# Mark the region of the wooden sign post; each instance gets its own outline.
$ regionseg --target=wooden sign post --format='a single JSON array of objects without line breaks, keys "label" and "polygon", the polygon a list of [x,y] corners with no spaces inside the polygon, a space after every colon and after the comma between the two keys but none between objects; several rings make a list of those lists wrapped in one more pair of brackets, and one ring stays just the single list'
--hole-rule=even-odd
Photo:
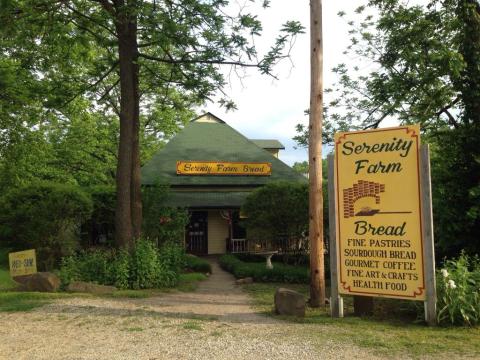
[{"label": "wooden sign post", "polygon": [[435,264],[434,259],[430,175],[428,147],[420,147],[420,130],[418,124],[393,128],[335,134],[335,158],[329,157],[329,189],[332,291],[332,316],[339,317],[343,315],[341,295],[369,297],[384,297],[425,301],[426,320],[429,325],[435,325]]}]

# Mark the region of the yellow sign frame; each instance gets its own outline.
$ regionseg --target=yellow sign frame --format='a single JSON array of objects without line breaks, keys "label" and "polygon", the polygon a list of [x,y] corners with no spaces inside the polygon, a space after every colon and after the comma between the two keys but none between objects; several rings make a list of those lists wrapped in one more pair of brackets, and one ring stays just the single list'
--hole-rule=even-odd
[{"label": "yellow sign frame", "polygon": [[420,129],[418,125],[335,134],[335,175],[337,267],[338,275],[338,290],[340,294],[398,298],[413,300],[426,300],[424,266],[421,192],[419,151],[420,145]]},{"label": "yellow sign frame", "polygon": [[36,254],[34,249],[30,249],[32,250],[28,250],[17,252],[9,253],[9,261],[10,273],[11,277],[15,277],[20,276],[29,275],[37,273]]},{"label": "yellow sign frame", "polygon": [[271,163],[267,162],[237,162],[215,161],[182,161],[176,161],[176,171],[177,175],[183,175],[224,176],[270,176],[272,171]]}]

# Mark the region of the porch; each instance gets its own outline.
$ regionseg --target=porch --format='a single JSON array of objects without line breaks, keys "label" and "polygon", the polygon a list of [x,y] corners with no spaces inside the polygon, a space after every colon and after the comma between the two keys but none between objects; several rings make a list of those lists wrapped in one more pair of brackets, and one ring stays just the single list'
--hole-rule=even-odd
[{"label": "porch", "polygon": [[286,237],[281,237],[273,244],[268,242],[248,239],[246,230],[239,209],[190,209],[190,221],[186,228],[185,235],[185,248],[187,252],[196,255],[210,255],[230,253],[259,253],[267,251],[275,251],[281,254],[286,254],[305,253],[308,249],[308,239],[289,239]]}]

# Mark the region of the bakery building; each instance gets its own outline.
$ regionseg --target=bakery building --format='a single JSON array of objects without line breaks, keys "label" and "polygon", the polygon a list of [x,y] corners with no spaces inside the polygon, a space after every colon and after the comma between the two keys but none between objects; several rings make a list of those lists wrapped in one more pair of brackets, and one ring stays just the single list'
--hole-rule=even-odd
[{"label": "bakery building", "polygon": [[270,182],[279,181],[303,182],[307,180],[279,159],[279,151],[285,149],[278,140],[264,139],[248,139],[219,118],[209,112],[194,119],[159,151],[142,169],[142,185],[147,186],[159,183],[168,183],[171,189],[167,205],[189,209],[190,221],[185,232],[185,244],[187,252],[199,255],[216,254],[247,251],[249,247],[245,230],[241,225],[240,208],[249,194],[254,190]]}]

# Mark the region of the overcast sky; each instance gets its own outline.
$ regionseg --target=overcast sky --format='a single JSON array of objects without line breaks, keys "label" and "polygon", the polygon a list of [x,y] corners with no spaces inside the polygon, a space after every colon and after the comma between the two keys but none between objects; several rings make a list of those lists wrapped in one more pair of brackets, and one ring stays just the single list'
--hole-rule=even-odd
[{"label": "overcast sky", "polygon": [[[263,37],[256,44],[266,49],[272,43],[282,24],[289,20],[299,20],[306,28],[306,33],[298,37],[292,52],[292,62],[286,61],[276,68],[279,80],[274,80],[270,77],[264,76],[252,70],[247,73],[247,77],[240,82],[235,76],[231,77],[231,85],[227,86],[226,91],[236,103],[238,110],[227,112],[215,104],[210,104],[199,111],[209,111],[226,121],[230,125],[249,138],[270,138],[280,140],[287,149],[280,152],[280,158],[285,162],[290,165],[297,161],[308,160],[307,149],[294,149],[295,144],[292,138],[296,134],[295,125],[300,122],[309,122],[303,111],[309,107],[310,77],[309,18],[310,14],[309,0],[271,0],[271,7],[258,13],[264,27]],[[336,15],[341,9],[350,13],[357,7],[365,2],[365,0],[344,0],[342,1],[323,1],[324,66],[324,87],[330,87],[335,80],[335,76],[331,72],[331,68],[340,63],[352,61],[341,54],[348,45],[348,27],[345,20],[340,18]]]}]

